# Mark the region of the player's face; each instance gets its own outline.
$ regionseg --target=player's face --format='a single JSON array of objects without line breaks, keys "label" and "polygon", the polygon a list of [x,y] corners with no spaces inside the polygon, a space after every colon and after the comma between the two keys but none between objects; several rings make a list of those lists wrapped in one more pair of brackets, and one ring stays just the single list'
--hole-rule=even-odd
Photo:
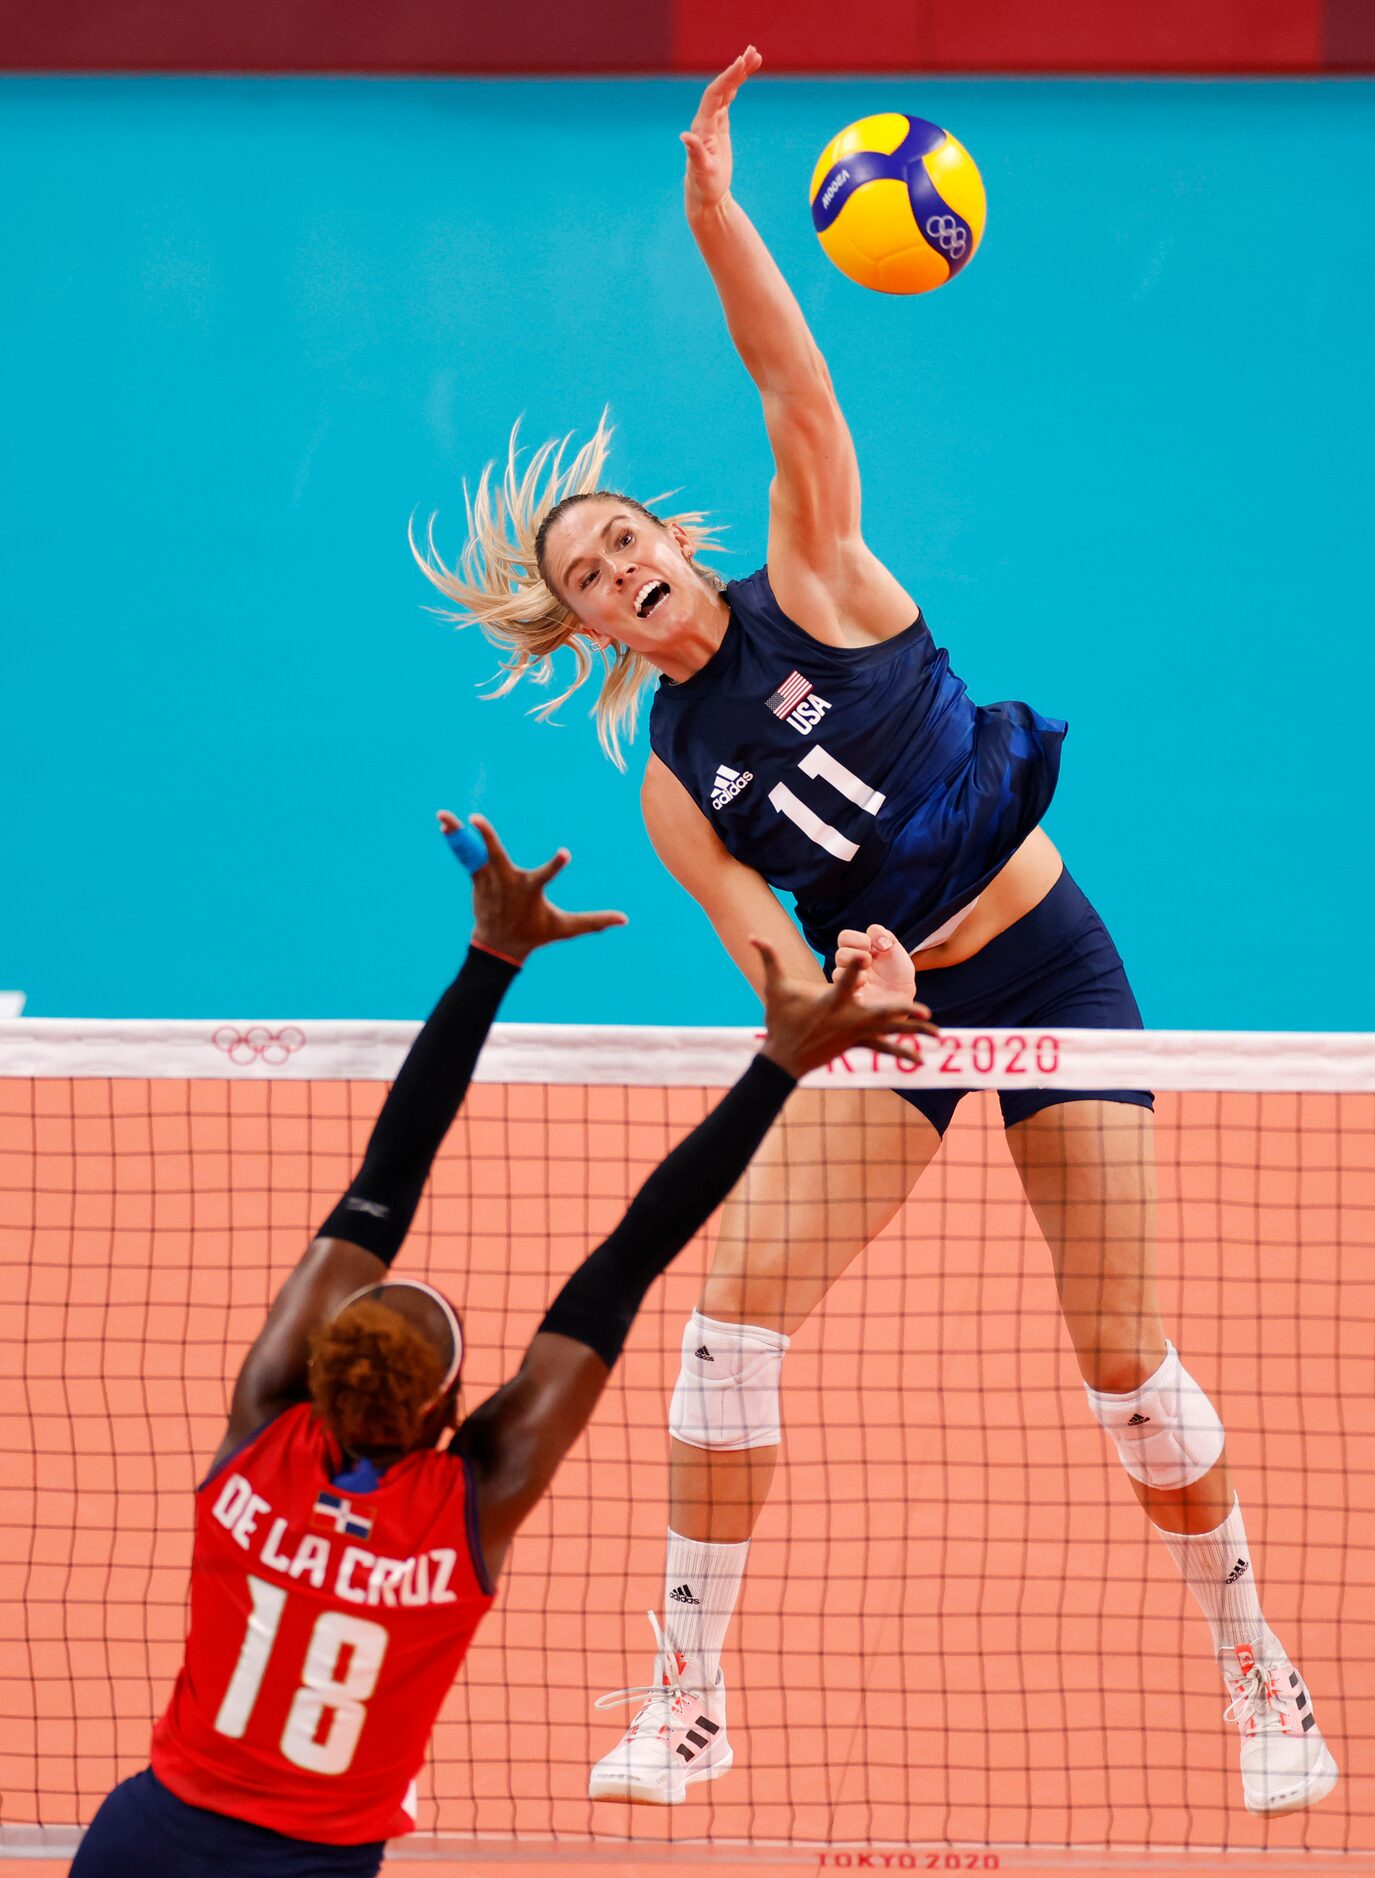
[{"label": "player's face", "polygon": [[663,525],[608,498],[577,503],[555,522],[545,543],[545,558],[554,590],[570,606],[591,636],[601,641],[613,641],[652,658],[671,649],[700,611],[707,591],[691,567],[692,546],[676,524]]}]

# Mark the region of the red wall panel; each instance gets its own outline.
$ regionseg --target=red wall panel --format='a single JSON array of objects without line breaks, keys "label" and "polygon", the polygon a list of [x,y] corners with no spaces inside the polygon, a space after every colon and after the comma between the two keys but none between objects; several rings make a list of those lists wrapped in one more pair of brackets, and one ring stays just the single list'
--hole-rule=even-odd
[{"label": "red wall panel", "polygon": [[[1323,0],[863,0],[849,6],[829,0],[693,0],[676,0],[674,62],[682,70],[703,70],[724,64],[752,37],[772,71],[1129,72],[1295,71],[1316,69],[1322,64]],[[1336,4],[1375,18],[1375,0],[1331,0]]]},{"label": "red wall panel", "polygon": [[676,0],[673,58],[677,69],[696,72],[721,68],[751,41],[764,54],[766,72],[799,72],[910,70],[928,65],[926,20],[930,0],[748,0]]},{"label": "red wall panel", "polygon": [[672,43],[672,0],[0,0],[0,69],[23,70],[285,72],[641,72],[669,69]]},{"label": "red wall panel", "polygon": [[1367,72],[1375,70],[1375,0],[1327,0],[1324,40],[1324,63],[1329,69]]},{"label": "red wall panel", "polygon": [[290,72],[703,72],[723,65],[752,36],[772,72],[854,72],[877,71],[1079,73],[1260,73],[1375,69],[1375,0],[0,0],[0,70]]},{"label": "red wall panel", "polygon": [[924,0],[930,31],[927,55],[935,68],[1036,71],[1148,71],[1152,72],[1283,71],[1314,69],[1321,61],[1323,0],[1035,0],[983,0],[977,8],[959,5],[959,0]]}]

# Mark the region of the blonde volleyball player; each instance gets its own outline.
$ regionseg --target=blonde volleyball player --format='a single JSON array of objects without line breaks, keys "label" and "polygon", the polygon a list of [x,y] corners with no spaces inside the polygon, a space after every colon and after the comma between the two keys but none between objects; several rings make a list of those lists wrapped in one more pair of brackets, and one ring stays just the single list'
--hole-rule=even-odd
[{"label": "blonde volleyball player", "polygon": [[[761,974],[748,935],[764,933],[792,971],[822,976],[815,959],[862,965],[869,985],[910,996],[914,959],[936,1019],[951,1025],[1139,1027],[1140,1016],[1113,942],[1039,825],[1055,788],[1064,725],[1017,702],[975,707],[901,583],[864,545],[857,458],[823,358],[763,241],[731,194],[730,103],[761,61],[752,47],[706,89],[686,144],[686,218],[721,299],[731,338],[760,395],[774,462],[766,568],[727,586],[695,565],[705,534],[696,515],[662,519],[603,484],[605,427],[569,463],[550,445],[494,485],[486,472],[468,512],[470,540],[457,566],[447,569],[429,540],[426,575],[506,653],[504,691],[524,676],[547,681],[556,650],[572,650],[577,688],[601,661],[599,731],[614,758],[643,692],[657,679],[642,800],[647,829],[662,861],[707,912],[723,945],[756,988]],[[938,1148],[960,1092],[804,1093],[795,1096],[724,1212],[715,1261],[683,1340],[682,1371],[671,1403],[671,1508],[660,1653],[641,1700],[628,1732],[591,1772],[592,1797],[669,1805],[731,1765],[720,1654],[780,1442],[780,1375],[789,1340],[856,1255],[893,1216]],[[1146,1091],[1040,1091],[1001,1096],[1008,1145],[1050,1252],[1088,1403],[1206,1617],[1240,1736],[1244,1802],[1254,1812],[1277,1813],[1321,1800],[1338,1778],[1301,1679],[1262,1616],[1253,1562],[1215,1408],[1165,1335],[1155,1277],[1152,1100]],[[794,894],[801,934],[773,891]]]},{"label": "blonde volleyball player", "polygon": [[615,1230],[574,1273],[552,1303],[514,1376],[456,1427],[463,1339],[455,1309],[430,1285],[389,1275],[504,994],[533,949],[622,922],[619,913],[564,913],[543,892],[568,857],[564,851],[535,871],[514,867],[488,823],[477,833],[441,816],[454,852],[474,871],[474,932],[466,961],[416,1039],[381,1110],[360,1169],[278,1295],[237,1379],[225,1435],[197,1492],[186,1660],[152,1739],[151,1766],[115,1787],[94,1817],[70,1870],[83,1878],[375,1878],[389,1837],[414,1827],[417,1776],[435,1717],[493,1595],[514,1534],[543,1494],[597,1404],[645,1292],[736,1182],[799,1077],[860,1040],[934,1028],[906,999],[861,1005],[856,965],[831,988],[792,980],[764,944],[766,1039],[737,1084],[650,1177]]}]

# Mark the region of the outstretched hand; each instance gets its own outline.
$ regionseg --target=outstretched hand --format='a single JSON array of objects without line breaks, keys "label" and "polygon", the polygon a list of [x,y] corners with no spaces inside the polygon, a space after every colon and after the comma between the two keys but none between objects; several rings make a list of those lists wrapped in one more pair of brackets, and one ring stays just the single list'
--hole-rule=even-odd
[{"label": "outstretched hand", "polygon": [[[546,899],[545,888],[570,860],[569,852],[562,848],[541,867],[526,870],[515,865],[489,821],[474,814],[469,823],[484,837],[488,858],[473,875],[474,923],[473,942],[518,962],[539,946],[626,924],[626,916],[619,911],[566,912]],[[447,811],[438,812],[440,828],[447,836],[460,826],[458,818]]]},{"label": "outstretched hand", "polygon": [[761,1051],[796,1078],[825,1065],[849,1048],[861,1044],[914,1066],[920,1059],[916,1047],[899,1039],[913,1035],[939,1036],[928,1007],[903,996],[872,994],[861,1003],[862,966],[856,959],[842,966],[828,987],[786,977],[772,946],[761,940],[753,939],[764,968],[764,995],[767,1033]]},{"label": "outstretched hand", "polygon": [[761,54],[751,44],[729,67],[707,85],[690,129],[680,135],[687,152],[686,201],[687,211],[711,209],[730,191],[733,165],[730,136],[729,109],[742,85],[762,64]]}]

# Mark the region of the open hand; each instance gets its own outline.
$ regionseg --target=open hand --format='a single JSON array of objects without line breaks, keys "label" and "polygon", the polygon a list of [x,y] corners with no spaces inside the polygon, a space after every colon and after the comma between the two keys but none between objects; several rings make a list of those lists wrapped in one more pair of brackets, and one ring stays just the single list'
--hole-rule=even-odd
[{"label": "open hand", "polygon": [[[491,824],[484,817],[472,815],[470,824],[483,835],[489,858],[473,875],[474,920],[473,941],[518,963],[539,946],[626,924],[626,916],[619,911],[567,912],[553,905],[545,896],[545,888],[570,860],[569,852],[562,848],[548,861],[536,869],[522,869],[513,863]],[[459,826],[458,818],[446,810],[437,816],[442,831],[447,834]]]},{"label": "open hand", "polygon": [[762,57],[751,44],[728,68],[707,85],[690,129],[680,135],[687,152],[687,173],[684,181],[687,211],[711,209],[729,193],[733,166],[730,136],[729,108],[744,82],[762,66]]},{"label": "open hand", "polygon": [[872,994],[865,1003],[857,996],[863,967],[857,959],[844,964],[828,987],[785,976],[773,947],[756,938],[752,942],[763,961],[766,1034],[762,1053],[797,1078],[828,1063],[847,1049],[860,1044],[913,1065],[921,1060],[915,1047],[894,1038],[916,1034],[938,1036],[939,1030],[926,1006],[912,1002],[910,996]]},{"label": "open hand", "polygon": [[851,963],[860,967],[856,995],[862,1004],[894,998],[910,1001],[915,995],[916,972],[911,957],[886,927],[872,923],[864,932],[845,928],[838,936],[835,960],[835,977]]}]

